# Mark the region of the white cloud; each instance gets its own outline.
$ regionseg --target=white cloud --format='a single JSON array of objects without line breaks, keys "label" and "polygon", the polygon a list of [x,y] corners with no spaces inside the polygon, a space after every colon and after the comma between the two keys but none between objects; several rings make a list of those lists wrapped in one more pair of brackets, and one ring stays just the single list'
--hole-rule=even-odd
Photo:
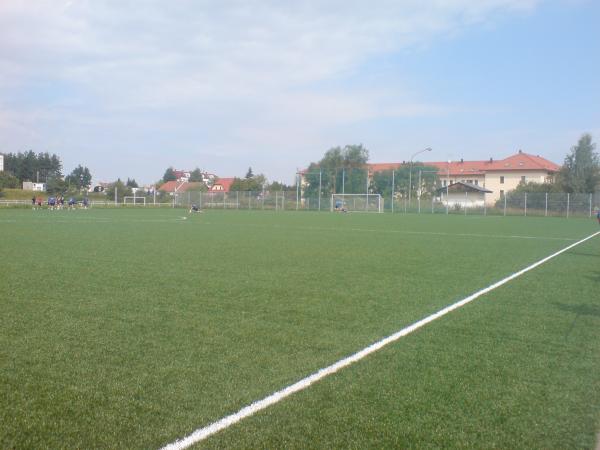
[{"label": "white cloud", "polygon": [[[27,1],[5,0],[0,3],[0,104],[5,111],[18,109],[19,121],[15,122],[11,144],[19,142],[19,127],[38,127],[39,109],[45,110],[48,122],[70,121],[62,124],[66,133],[104,129],[107,146],[119,146],[110,140],[111,128],[123,123],[135,123],[139,134],[152,136],[157,128],[178,129],[184,134],[194,134],[191,130],[214,118],[228,123],[218,127],[223,133],[221,145],[230,138],[237,147],[247,138],[256,152],[291,139],[283,134],[307,129],[311,145],[322,128],[382,117],[436,115],[447,113],[448,106],[427,104],[398,87],[352,85],[341,82],[363,70],[369,59],[415,45],[423,45],[442,35],[507,14],[533,10],[539,1],[525,0],[346,1],[279,2],[275,1],[192,1],[74,0],[62,2],[50,0]],[[57,87],[52,102],[20,106],[21,95],[37,83]],[[214,131],[207,128],[205,144],[219,145]],[[319,89],[321,83],[339,84],[335,90]],[[142,115],[146,125],[127,116]],[[75,101],[67,91],[77,89]],[[302,142],[302,135],[293,138]]]}]

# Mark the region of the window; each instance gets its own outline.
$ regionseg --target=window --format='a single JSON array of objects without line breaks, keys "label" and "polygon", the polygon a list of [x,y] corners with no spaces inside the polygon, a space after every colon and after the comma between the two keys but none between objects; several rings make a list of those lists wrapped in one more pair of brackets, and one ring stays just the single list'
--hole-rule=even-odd
[{"label": "window", "polygon": [[447,180],[443,180],[443,186],[445,187],[447,184]]},{"label": "window", "polygon": [[473,180],[467,180],[467,183],[472,184],[473,184]]},{"label": "window", "polygon": [[474,180],[474,184],[477,185],[478,185],[478,180]]},{"label": "window", "polygon": [[521,176],[521,182],[526,183],[526,176]]},{"label": "window", "polygon": [[500,184],[504,184],[504,176],[500,176]]}]

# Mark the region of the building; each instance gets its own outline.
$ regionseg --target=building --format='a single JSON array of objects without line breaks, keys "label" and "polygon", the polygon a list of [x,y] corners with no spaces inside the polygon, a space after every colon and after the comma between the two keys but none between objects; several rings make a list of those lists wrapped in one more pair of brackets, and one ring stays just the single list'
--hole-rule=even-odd
[{"label": "building", "polygon": [[23,190],[34,191],[45,192],[46,190],[46,184],[44,183],[39,183],[26,181],[22,183],[22,188]]},{"label": "building", "polygon": [[224,192],[226,193],[230,191],[231,186],[236,178],[217,178],[209,189],[209,192]]},{"label": "building", "polygon": [[440,198],[443,203],[452,208],[476,208],[483,207],[486,202],[486,195],[493,192],[481,186],[465,182],[459,181],[440,188],[436,191],[436,195]]},{"label": "building", "polygon": [[[508,192],[514,189],[521,183],[534,182],[538,183],[553,182],[556,175],[560,169],[560,166],[538,155],[533,155],[520,151],[504,159],[498,160],[468,161],[463,160],[448,162],[423,162],[419,164],[435,167],[442,187],[459,183],[464,183],[485,188],[489,192],[485,197],[486,203],[490,204],[494,203]],[[377,171],[394,170],[409,163],[382,163],[368,164],[370,176]]]},{"label": "building", "polygon": [[168,181],[160,186],[157,190],[173,194],[174,193],[179,193],[188,191],[193,190],[199,190],[204,186],[204,183],[200,182],[176,181]]}]

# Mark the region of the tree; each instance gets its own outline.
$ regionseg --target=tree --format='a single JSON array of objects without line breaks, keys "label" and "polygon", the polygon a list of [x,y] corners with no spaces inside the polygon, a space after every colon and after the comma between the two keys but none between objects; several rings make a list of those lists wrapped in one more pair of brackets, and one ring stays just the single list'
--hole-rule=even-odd
[{"label": "tree", "polygon": [[579,140],[577,145],[571,148],[571,153],[565,157],[565,161],[559,173],[557,181],[561,186],[564,191],[571,193],[588,193],[593,192],[600,184],[600,159],[597,153],[595,152],[596,144],[592,142],[592,135],[585,133]]},{"label": "tree", "polygon": [[0,189],[4,188],[9,189],[15,189],[20,187],[20,180],[8,172],[7,171],[3,171],[1,172],[0,173]]},{"label": "tree", "polygon": [[31,149],[28,152],[15,154],[11,153],[5,155],[5,170],[14,176],[20,181],[38,181],[47,182],[52,177],[58,177],[62,179],[62,165],[58,156],[54,154],[43,153],[35,154]]},{"label": "tree", "polygon": [[252,171],[252,169],[253,168],[249,167],[245,177],[246,179],[250,179],[254,177],[254,175]]},{"label": "tree", "polygon": [[68,184],[63,180],[61,176],[54,174],[47,178],[46,185],[46,191],[51,194],[55,194],[67,192],[68,188]]},{"label": "tree", "polygon": [[65,183],[69,186],[74,188],[78,190],[89,187],[92,180],[92,176],[88,168],[78,165],[65,179]]},{"label": "tree", "polygon": [[114,182],[109,185],[106,190],[106,194],[108,199],[115,199],[115,190],[117,195],[117,202],[122,202],[124,196],[131,196],[132,194],[131,188],[125,185],[119,178]]},{"label": "tree", "polygon": [[253,175],[249,178],[247,177],[248,173],[252,173],[250,168],[245,178],[241,178],[235,177],[233,182],[230,187],[230,191],[253,191],[255,192],[263,190],[263,186],[267,185],[267,178],[262,174]]},{"label": "tree", "polygon": [[126,184],[127,187],[132,188],[137,188],[139,187],[137,181],[136,183],[135,179],[129,179],[128,177]]},{"label": "tree", "polygon": [[326,196],[335,193],[345,192],[346,193],[364,193],[367,188],[367,169],[366,165],[369,157],[369,151],[361,144],[359,145],[347,145],[343,148],[339,147],[334,147],[326,151],[322,159],[317,163],[311,163],[304,176],[306,182],[305,191],[307,195],[318,195],[319,185],[321,185],[321,194]]},{"label": "tree", "polygon": [[189,182],[204,182],[204,177],[202,172],[199,168],[195,168],[190,174]]},{"label": "tree", "polygon": [[281,182],[274,181],[266,188],[270,191],[274,191],[272,192],[279,191],[295,191],[297,186],[293,185],[286,185],[285,183]]},{"label": "tree", "polygon": [[173,167],[169,167],[165,172],[163,176],[163,183],[165,183],[169,181],[175,181],[177,178],[174,172],[174,171]]}]

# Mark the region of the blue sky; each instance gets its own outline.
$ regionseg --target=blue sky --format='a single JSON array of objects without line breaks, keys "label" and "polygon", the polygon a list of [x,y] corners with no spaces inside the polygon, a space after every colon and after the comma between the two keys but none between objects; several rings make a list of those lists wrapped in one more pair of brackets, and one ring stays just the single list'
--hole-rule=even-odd
[{"label": "blue sky", "polygon": [[97,182],[130,177],[146,184],[160,179],[166,168],[201,168],[222,176],[243,176],[249,166],[273,181],[293,182],[295,170],[317,160],[332,146],[361,143],[369,149],[372,162],[403,161],[422,148],[433,147],[426,160],[442,160],[502,158],[520,149],[544,156],[559,164],[584,131],[600,136],[600,9],[599,2],[580,0],[525,0],[347,1],[276,2],[259,0],[210,2],[186,1],[27,1],[5,0],[0,3],[0,152],[47,151],[61,155],[66,174],[79,164],[89,167]]}]

